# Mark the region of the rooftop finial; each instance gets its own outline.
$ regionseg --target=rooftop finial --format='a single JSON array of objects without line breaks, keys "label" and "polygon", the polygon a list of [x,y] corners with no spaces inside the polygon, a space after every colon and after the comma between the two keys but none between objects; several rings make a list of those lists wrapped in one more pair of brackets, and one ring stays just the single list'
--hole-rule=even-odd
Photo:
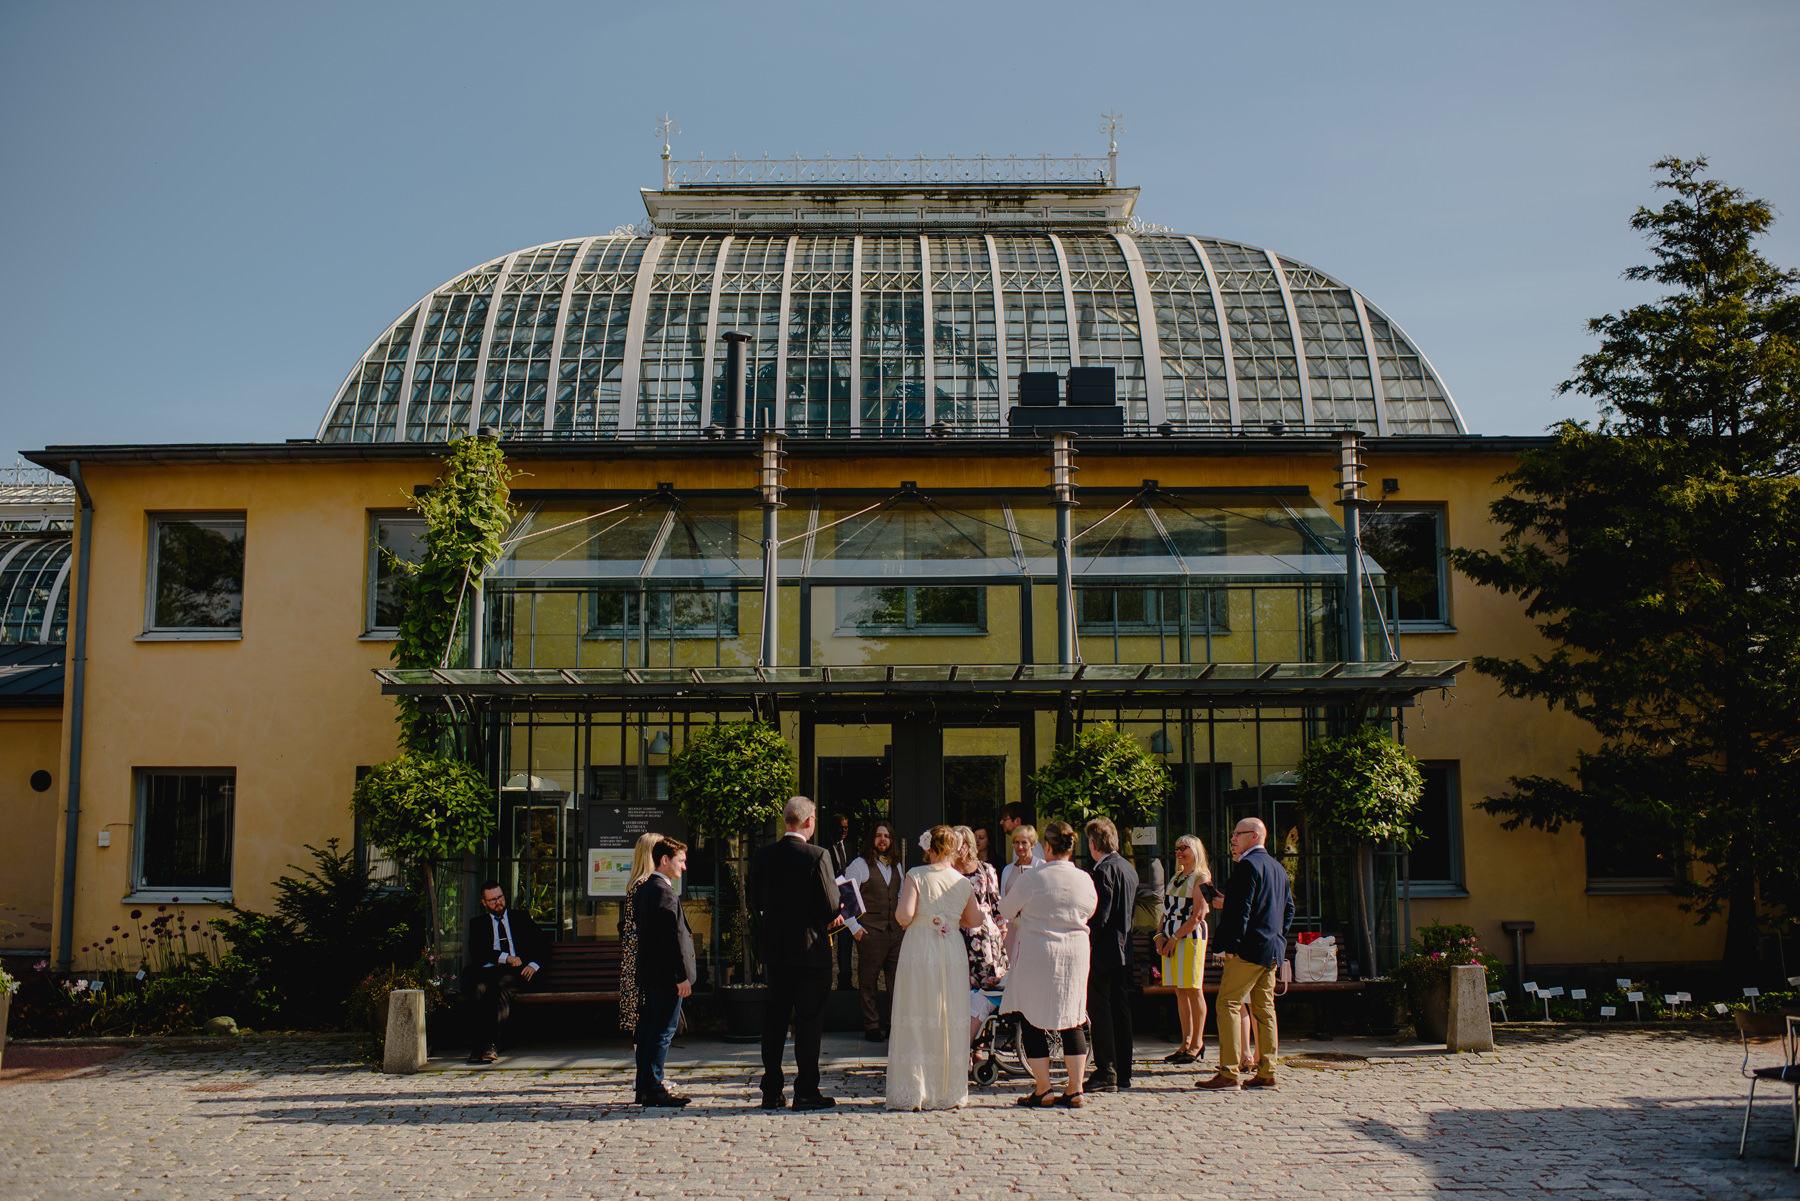
[{"label": "rooftop finial", "polygon": [[663,187],[666,191],[672,186],[671,149],[670,140],[681,133],[678,122],[665,111],[665,116],[656,123],[654,134],[663,141],[661,155],[663,166]]},{"label": "rooftop finial", "polygon": [[1116,135],[1125,131],[1122,114],[1114,111],[1109,111],[1102,114],[1103,123],[1100,127],[1100,132],[1104,133],[1109,139],[1108,155],[1109,167],[1107,182],[1109,186],[1117,186],[1117,163],[1118,149],[1116,141]]}]

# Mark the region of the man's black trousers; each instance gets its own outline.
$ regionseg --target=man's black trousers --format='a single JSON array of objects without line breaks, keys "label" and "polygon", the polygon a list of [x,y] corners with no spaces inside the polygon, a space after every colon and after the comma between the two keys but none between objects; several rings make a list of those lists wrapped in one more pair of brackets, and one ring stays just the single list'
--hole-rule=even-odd
[{"label": "man's black trousers", "polygon": [[792,1022],[796,1065],[795,1098],[809,1098],[819,1095],[819,1060],[822,1037],[822,1012],[831,987],[832,966],[829,960],[815,965],[767,964],[768,991],[762,1042],[763,1075],[760,1087],[765,1097],[778,1097],[783,1091],[783,1058],[788,1026]]},{"label": "man's black trousers", "polygon": [[509,1017],[511,999],[525,984],[521,969],[502,965],[490,965],[474,969],[464,978],[464,993],[468,997],[471,1049],[473,1053],[495,1048],[500,1027]]},{"label": "man's black trousers", "polygon": [[1115,1079],[1120,1086],[1130,1085],[1132,1076],[1133,1024],[1128,987],[1130,976],[1128,969],[1090,970],[1088,993],[1088,1008],[1093,1037],[1092,1054],[1094,1074],[1101,1079]]}]

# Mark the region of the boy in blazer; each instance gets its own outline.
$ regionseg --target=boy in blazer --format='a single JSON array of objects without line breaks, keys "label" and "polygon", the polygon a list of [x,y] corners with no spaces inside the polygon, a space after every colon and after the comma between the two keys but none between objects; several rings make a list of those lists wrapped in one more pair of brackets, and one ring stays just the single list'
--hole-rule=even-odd
[{"label": "boy in blazer", "polygon": [[678,1026],[682,1000],[690,995],[697,976],[693,939],[675,889],[686,865],[686,844],[666,836],[655,843],[651,851],[653,870],[634,891],[632,901],[638,940],[635,974],[644,999],[637,1030],[636,1102],[644,1107],[682,1107],[689,1100],[667,1089],[664,1079],[664,1067],[670,1044]]}]

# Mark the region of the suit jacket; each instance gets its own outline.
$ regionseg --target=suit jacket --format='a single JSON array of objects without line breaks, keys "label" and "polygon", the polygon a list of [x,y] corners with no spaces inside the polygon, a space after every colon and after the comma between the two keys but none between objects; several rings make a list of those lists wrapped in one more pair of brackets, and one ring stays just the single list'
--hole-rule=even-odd
[{"label": "suit jacket", "polygon": [[1118,971],[1129,967],[1132,962],[1131,938],[1132,916],[1138,885],[1138,875],[1132,863],[1116,851],[1103,857],[1091,871],[1098,899],[1097,907],[1088,924],[1091,952],[1091,971]]},{"label": "suit jacket", "polygon": [[685,915],[670,883],[659,874],[652,873],[635,890],[632,899],[637,935],[635,968],[637,981],[641,989],[672,988],[681,983],[693,984],[697,979],[694,943]]},{"label": "suit jacket", "polygon": [[1215,929],[1212,949],[1221,953],[1230,953],[1263,967],[1276,967],[1286,956],[1286,936],[1295,912],[1287,870],[1261,846],[1243,855],[1235,865],[1225,891],[1225,905]]},{"label": "suit jacket", "polygon": [[831,955],[828,927],[839,912],[839,893],[826,849],[786,835],[757,851],[752,864],[749,883],[751,909],[760,915],[759,953],[765,964],[830,969]]},{"label": "suit jacket", "polygon": [[[496,961],[492,916],[483,908],[468,920],[464,944],[465,975],[471,974],[483,966]],[[523,912],[509,907],[505,914],[514,946],[514,953],[525,963],[538,963],[541,969],[547,959],[549,943],[537,926]]]}]

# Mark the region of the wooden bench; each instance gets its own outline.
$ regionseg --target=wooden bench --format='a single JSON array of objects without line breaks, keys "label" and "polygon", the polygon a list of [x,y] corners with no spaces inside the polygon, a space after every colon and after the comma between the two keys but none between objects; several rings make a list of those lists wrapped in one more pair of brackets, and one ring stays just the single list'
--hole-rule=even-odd
[{"label": "wooden bench", "polygon": [[622,945],[616,941],[554,943],[543,967],[544,988],[529,987],[513,996],[513,1005],[575,1002],[618,1001],[622,961]]},{"label": "wooden bench", "polygon": [[[1171,995],[1176,991],[1172,986],[1153,980],[1150,974],[1151,966],[1161,962],[1154,949],[1154,936],[1149,933],[1133,933],[1133,948],[1135,970],[1141,990],[1145,995]],[[1341,949],[1338,959],[1338,977],[1335,981],[1313,982],[1294,982],[1284,987],[1278,987],[1278,997],[1294,992],[1357,992],[1366,989],[1366,982],[1349,979],[1346,958]],[[1203,992],[1217,994],[1222,973],[1222,964],[1214,962],[1209,961],[1203,972]],[[1291,934],[1288,939],[1288,958],[1292,960],[1298,940]]]}]

